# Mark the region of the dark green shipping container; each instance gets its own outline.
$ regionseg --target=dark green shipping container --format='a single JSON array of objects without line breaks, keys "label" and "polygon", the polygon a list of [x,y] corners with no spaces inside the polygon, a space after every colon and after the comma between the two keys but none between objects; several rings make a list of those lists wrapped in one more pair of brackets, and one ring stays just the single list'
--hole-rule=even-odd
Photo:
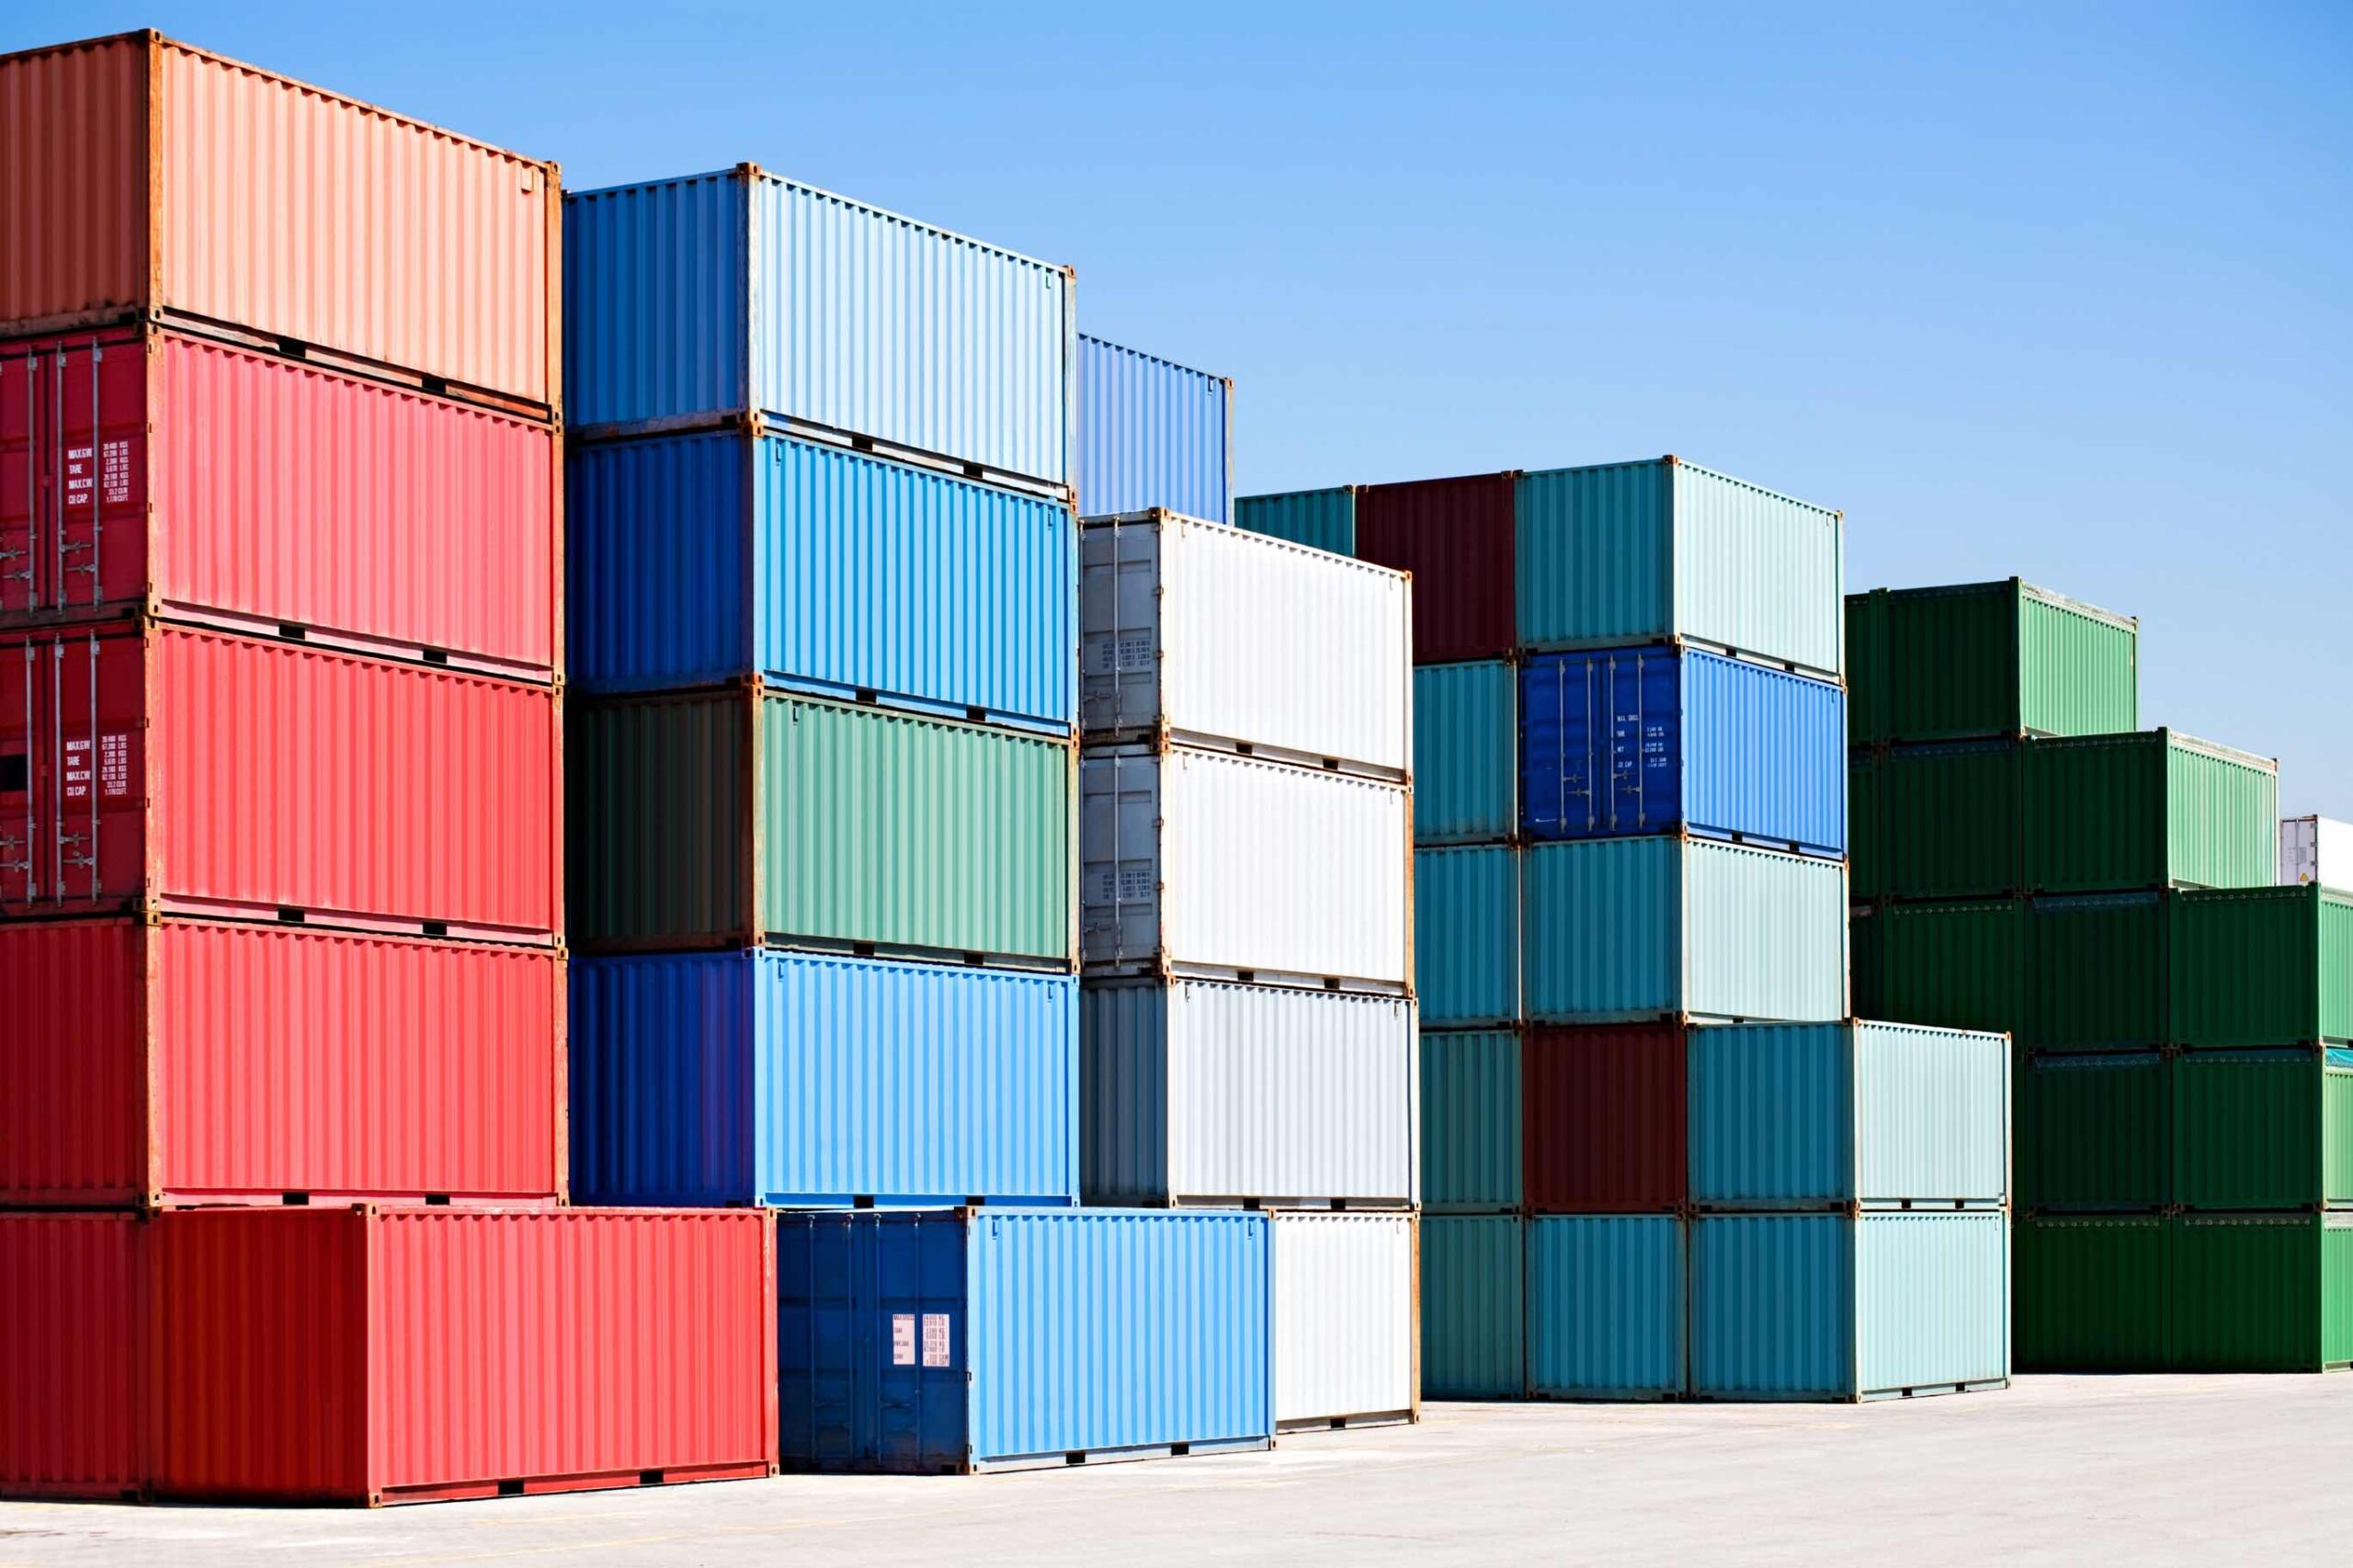
[{"label": "dark green shipping container", "polygon": [[2033,1051],[2013,1079],[2018,1089],[2014,1119],[2018,1199],[2021,1210],[2079,1212],[2157,1210],[2170,1203],[2167,1062],[2158,1051],[2071,1054]]},{"label": "dark green shipping container", "polygon": [[2166,1369],[2171,1358],[2169,1223],[2161,1214],[2024,1217],[2014,1222],[2013,1330],[2017,1367],[2020,1372],[2155,1372]]},{"label": "dark green shipping container", "polygon": [[1355,485],[1318,490],[1238,497],[1235,502],[1234,522],[1241,528],[1338,554],[1354,555],[1356,549]]},{"label": "dark green shipping container", "polygon": [[2034,899],[2029,915],[2029,999],[2025,1043],[2042,1049],[2071,1051],[2146,1051],[2170,1044],[2165,1016],[2167,895],[2153,892]]},{"label": "dark green shipping container", "polygon": [[1883,941],[1885,916],[1875,905],[1864,904],[1850,907],[1848,949],[1850,966],[1849,1013],[1857,1018],[1893,1020],[1884,1005],[1884,964]]},{"label": "dark green shipping container", "polygon": [[1850,733],[1857,743],[1922,742],[2024,734],[2077,735],[2130,730],[2137,725],[2137,621],[2011,579],[1998,582],[1874,592],[1847,599]]},{"label": "dark green shipping container", "polygon": [[2028,902],[2020,898],[1887,905],[1880,912],[1881,984],[1878,1017],[1899,1022],[2007,1033],[2023,1040],[2027,1006]]},{"label": "dark green shipping container", "polygon": [[1873,902],[1888,895],[1888,850],[1884,753],[1875,750],[1849,751],[1847,846],[1850,897],[1857,902]]},{"label": "dark green shipping container", "polygon": [[2022,744],[2013,739],[1895,747],[1885,754],[1883,788],[1886,893],[1896,899],[1943,899],[2008,896],[2025,890],[2022,824]]},{"label": "dark green shipping container", "polygon": [[2170,1131],[2175,1204],[2197,1210],[2288,1210],[2353,1204],[2353,1050],[2298,1047],[2275,1050],[2188,1051],[2174,1057]]},{"label": "dark green shipping container", "polygon": [[2277,762],[2162,730],[2028,742],[2024,773],[2026,878],[2030,890],[2045,892],[2123,891],[2169,887],[2250,888],[2271,885],[2276,874]]},{"label": "dark green shipping container", "polygon": [[2353,1041],[2353,899],[2315,885],[2187,892],[2177,897],[2171,921],[2170,995],[2173,1043],[2203,1049]]},{"label": "dark green shipping container", "polygon": [[2353,1364],[2353,1213],[2186,1215],[2172,1220],[2173,1369],[2188,1372],[2312,1372]]}]

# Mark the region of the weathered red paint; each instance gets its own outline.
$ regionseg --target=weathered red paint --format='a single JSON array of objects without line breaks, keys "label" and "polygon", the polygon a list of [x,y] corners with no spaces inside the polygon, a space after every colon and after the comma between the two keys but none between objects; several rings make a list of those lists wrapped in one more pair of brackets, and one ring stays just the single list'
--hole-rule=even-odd
[{"label": "weathered red paint", "polygon": [[1362,486],[1356,496],[1357,552],[1359,558],[1413,574],[1414,662],[1433,664],[1503,657],[1516,642],[1515,559],[1516,472]]},{"label": "weathered red paint", "polygon": [[1534,1028],[1525,1037],[1523,1062],[1523,1192],[1530,1211],[1541,1213],[1657,1212],[1679,1210],[1688,1200],[1687,1042],[1684,1030],[1675,1025]]}]

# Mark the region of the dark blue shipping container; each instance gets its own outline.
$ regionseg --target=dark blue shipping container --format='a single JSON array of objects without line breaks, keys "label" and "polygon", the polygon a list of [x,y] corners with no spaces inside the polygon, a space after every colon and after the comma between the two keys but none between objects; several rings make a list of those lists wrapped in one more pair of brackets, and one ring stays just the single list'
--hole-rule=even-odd
[{"label": "dark blue shipping container", "polygon": [[1599,838],[1676,831],[1823,856],[1843,855],[1847,824],[1845,693],[1839,686],[1689,648],[1658,646],[1540,655],[1528,661],[1520,675],[1520,820],[1524,834],[1537,839]]},{"label": "dark blue shipping container", "polygon": [[779,1458],[787,1470],[944,1473],[1268,1447],[1272,1436],[1270,1233],[1263,1213],[1109,1210],[786,1214],[778,1218]]}]

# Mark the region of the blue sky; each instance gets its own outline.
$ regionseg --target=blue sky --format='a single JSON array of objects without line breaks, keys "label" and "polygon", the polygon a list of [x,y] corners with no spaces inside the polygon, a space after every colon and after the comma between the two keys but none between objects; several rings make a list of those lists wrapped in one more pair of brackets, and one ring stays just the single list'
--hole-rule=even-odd
[{"label": "blue sky", "polygon": [[2143,618],[2143,718],[2282,758],[2282,809],[2353,816],[2353,7],[2342,4],[1459,6],[874,6],[210,3],[19,0],[0,16],[0,49],[145,24],[561,163],[576,187],[754,161],[1076,267],[1087,329],[1235,378],[1239,482],[1246,491],[1676,453],[1847,511],[1850,587],[2021,575]]}]

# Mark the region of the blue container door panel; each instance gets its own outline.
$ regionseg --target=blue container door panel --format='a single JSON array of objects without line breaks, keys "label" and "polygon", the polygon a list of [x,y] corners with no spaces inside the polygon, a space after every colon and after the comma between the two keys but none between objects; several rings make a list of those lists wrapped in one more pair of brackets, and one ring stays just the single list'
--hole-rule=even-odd
[{"label": "blue container door panel", "polygon": [[575,1202],[606,1205],[716,1206],[753,1202],[755,1145],[751,954],[732,953],[574,960],[570,967],[569,1067],[571,1185]]},{"label": "blue container door panel", "polygon": [[1671,651],[1653,649],[1542,656],[1530,661],[1522,673],[1522,815],[1524,831],[1538,838],[1615,836],[1671,829],[1683,819],[1680,778],[1684,771],[1680,662]]}]

